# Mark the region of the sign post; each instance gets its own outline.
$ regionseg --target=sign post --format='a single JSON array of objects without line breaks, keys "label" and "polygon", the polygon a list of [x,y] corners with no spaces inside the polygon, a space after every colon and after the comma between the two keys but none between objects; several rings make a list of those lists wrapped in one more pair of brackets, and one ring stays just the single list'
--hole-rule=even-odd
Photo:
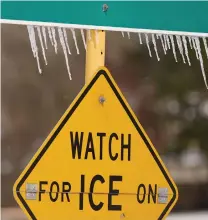
[{"label": "sign post", "polygon": [[88,83],[91,79],[93,74],[97,71],[99,67],[104,66],[105,60],[105,31],[101,30],[88,30],[87,33],[87,39],[86,58],[85,77],[85,82]]}]

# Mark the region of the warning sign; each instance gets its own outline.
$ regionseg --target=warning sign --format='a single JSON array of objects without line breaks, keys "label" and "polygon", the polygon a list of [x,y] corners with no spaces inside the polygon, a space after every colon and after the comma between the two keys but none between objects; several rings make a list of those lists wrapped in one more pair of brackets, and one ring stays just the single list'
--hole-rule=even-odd
[{"label": "warning sign", "polygon": [[141,219],[153,220],[162,219],[170,212],[176,202],[178,195],[176,186],[169,175],[160,158],[128,104],[106,68],[102,68],[98,72],[87,86],[85,86],[55,127],[23,172],[15,183],[14,190],[15,198],[30,219],[46,220],[47,219],[55,220],[59,219],[66,220],[72,219],[81,220],[105,220],[126,218],[130,220]]}]

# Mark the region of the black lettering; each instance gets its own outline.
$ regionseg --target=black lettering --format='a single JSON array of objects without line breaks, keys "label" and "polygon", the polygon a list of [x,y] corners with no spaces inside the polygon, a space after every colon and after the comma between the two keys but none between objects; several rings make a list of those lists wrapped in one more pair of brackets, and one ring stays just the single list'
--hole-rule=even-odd
[{"label": "black lettering", "polygon": [[[49,193],[50,199],[52,202],[56,202],[58,198],[59,192],[59,184],[55,181],[54,180],[51,184],[50,188],[50,192]],[[56,189],[57,190],[52,189],[54,188],[55,185],[57,187],[55,187]],[[56,195],[55,196],[55,197],[52,196]]]},{"label": "black lettering", "polygon": [[78,159],[81,159],[82,148],[83,138],[84,133],[82,131],[79,139],[79,133],[77,132],[75,132],[75,139],[73,136],[73,132],[70,132],[71,143],[72,153],[72,158],[75,159],[77,153],[78,155]]},{"label": "black lettering", "polygon": [[91,152],[92,153],[92,157],[95,161],[95,154],[93,140],[92,134],[93,133],[89,132],[87,144],[86,149],[85,155],[85,159],[89,158],[88,157],[88,153]]},{"label": "black lettering", "polygon": [[83,201],[84,197],[83,199],[84,195],[84,190],[86,189],[84,189],[85,175],[81,175],[81,188],[80,193],[79,206],[79,210],[83,210]]},{"label": "black lettering", "polygon": [[148,199],[148,203],[150,203],[150,197],[152,197],[153,203],[156,203],[157,187],[157,184],[155,184],[155,187],[154,192],[152,187],[150,183],[149,185],[149,188]]},{"label": "black lettering", "polygon": [[43,189],[42,190],[42,185],[44,185],[48,184],[48,181],[40,181],[39,186],[39,201],[41,201],[41,194],[45,193],[47,191]]},{"label": "black lettering", "polygon": [[122,210],[122,206],[120,205],[113,205],[112,202],[112,197],[117,195],[119,194],[119,190],[115,189],[113,189],[113,182],[116,181],[122,181],[122,176],[110,176],[109,185],[108,203],[108,210],[118,211]]},{"label": "black lettering", "polygon": [[112,133],[110,136],[109,141],[109,155],[111,159],[111,160],[115,161],[118,157],[118,153],[115,153],[114,157],[112,154],[112,148],[111,143],[112,145],[112,140],[114,137],[117,141],[118,139],[118,137],[116,133]]},{"label": "black lettering", "polygon": [[[141,204],[144,202],[146,194],[146,189],[144,184],[140,184],[138,187],[137,196],[137,201]],[[140,199],[140,196],[142,196],[142,199]],[[142,193],[141,191],[142,188]]]},{"label": "black lettering", "polygon": [[93,201],[93,194],[94,186],[96,181],[101,181],[99,182],[103,183],[105,182],[104,178],[100,175],[95,175],[97,176],[94,176],[91,182],[90,187],[89,200],[91,208],[95,211],[99,211],[103,206],[103,202],[100,202],[97,206]]},{"label": "black lettering", "polygon": [[124,134],[121,134],[121,160],[124,160],[124,149],[128,149],[128,161],[132,160],[131,159],[131,134],[128,134],[128,143],[126,144],[124,144]]},{"label": "black lettering", "polygon": [[106,135],[106,133],[97,133],[97,136],[100,137],[100,160],[104,159],[103,158],[103,154],[102,156],[103,150],[103,137],[107,136]]},{"label": "black lettering", "polygon": [[68,182],[63,182],[62,185],[63,192],[62,193],[61,200],[63,203],[64,199],[64,195],[65,193],[68,202],[70,202],[69,195],[69,193],[71,189],[71,184]]}]

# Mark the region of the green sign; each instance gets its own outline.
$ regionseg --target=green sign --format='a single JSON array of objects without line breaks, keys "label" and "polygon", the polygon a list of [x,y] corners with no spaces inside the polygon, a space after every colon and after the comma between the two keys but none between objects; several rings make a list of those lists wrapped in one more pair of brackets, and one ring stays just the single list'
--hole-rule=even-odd
[{"label": "green sign", "polygon": [[[59,25],[71,26],[76,25],[78,28],[82,26],[82,28],[94,28],[108,30],[113,30],[130,31],[135,32],[139,29],[146,29],[143,31],[166,31],[199,33],[208,34],[208,1],[182,1],[184,2],[176,1],[162,1],[158,2],[154,1],[125,1],[121,2],[111,1],[108,2],[94,1],[89,2],[85,1],[38,1],[3,1],[1,4],[2,11],[1,16],[1,23],[42,22],[56,23]],[[108,7],[103,10],[103,6],[105,3]]]}]

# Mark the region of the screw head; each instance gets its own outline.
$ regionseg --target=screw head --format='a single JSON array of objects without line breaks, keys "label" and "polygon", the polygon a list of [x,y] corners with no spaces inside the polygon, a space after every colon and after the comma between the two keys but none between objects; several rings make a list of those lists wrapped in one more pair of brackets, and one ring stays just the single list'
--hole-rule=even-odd
[{"label": "screw head", "polygon": [[102,8],[103,12],[106,12],[108,9],[108,5],[107,4],[103,4]]},{"label": "screw head", "polygon": [[106,101],[105,97],[101,95],[99,98],[99,102],[102,104]]}]

